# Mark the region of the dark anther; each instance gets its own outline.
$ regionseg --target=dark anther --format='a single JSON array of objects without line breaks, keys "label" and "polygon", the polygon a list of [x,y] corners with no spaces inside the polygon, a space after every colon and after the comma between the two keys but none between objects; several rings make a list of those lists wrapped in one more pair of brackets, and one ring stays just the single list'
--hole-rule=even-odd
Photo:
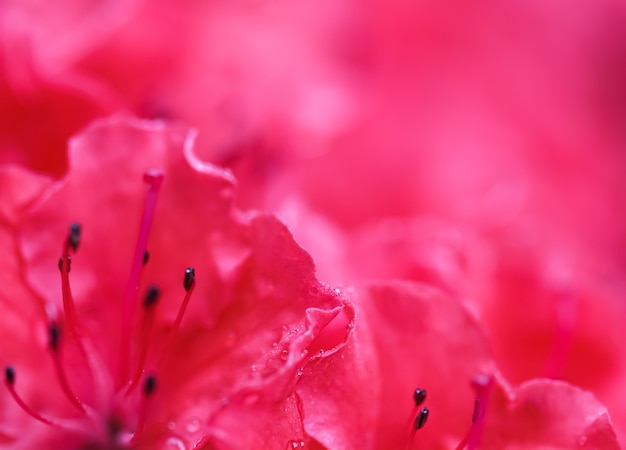
[{"label": "dark anther", "polygon": [[188,268],[185,270],[184,281],[184,287],[185,291],[189,291],[194,284],[195,282],[195,269],[193,268]]},{"label": "dark anther", "polygon": [[427,421],[429,414],[429,410],[426,408],[422,408],[419,413],[416,417],[415,422],[415,429],[418,430],[422,428],[424,428],[423,427]]},{"label": "dark anther", "polygon": [[155,376],[153,375],[148,375],[145,380],[143,390],[145,396],[149,396],[153,394],[156,389],[157,385],[157,381]]},{"label": "dark anther", "polygon": [[51,322],[48,329],[49,341],[49,346],[52,351],[56,351],[58,348],[61,336],[61,330],[59,326],[56,322]]},{"label": "dark anther", "polygon": [[81,225],[75,222],[70,224],[68,237],[67,240],[67,244],[75,253],[80,245],[81,231]]},{"label": "dark anther", "polygon": [[413,399],[414,397],[414,402],[416,406],[417,407],[424,403],[424,402],[426,398],[427,394],[426,390],[421,388],[417,388],[416,390],[415,388]]},{"label": "dark anther", "polygon": [[[68,273],[70,272],[71,268],[71,256],[67,256],[66,258],[67,262],[67,269]],[[63,271],[63,262],[64,258],[62,257],[60,257],[58,263],[58,267],[61,272]]]},{"label": "dark anther", "polygon": [[161,292],[159,287],[155,285],[150,285],[147,290],[144,299],[144,308],[148,308],[156,304],[160,296]]},{"label": "dark anther", "polygon": [[148,263],[150,256],[149,252],[146,249],[144,252],[142,263],[144,266]]},{"label": "dark anther", "polygon": [[6,383],[10,386],[13,386],[15,383],[15,379],[16,377],[14,368],[11,366],[7,366],[5,369],[5,379]]}]

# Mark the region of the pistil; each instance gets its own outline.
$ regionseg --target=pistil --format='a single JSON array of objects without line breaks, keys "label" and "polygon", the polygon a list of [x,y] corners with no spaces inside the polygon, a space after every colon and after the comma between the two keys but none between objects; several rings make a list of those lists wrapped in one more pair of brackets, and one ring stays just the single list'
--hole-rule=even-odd
[{"label": "pistil", "polygon": [[148,191],[146,197],[132,264],[123,301],[122,324],[122,332],[120,346],[120,354],[119,369],[117,381],[117,386],[121,387],[128,379],[130,352],[130,339],[136,295],[139,283],[141,269],[146,259],[148,239],[154,216],[159,192],[164,177],[162,173],[158,171],[149,171],[144,176],[144,181],[148,186]]}]

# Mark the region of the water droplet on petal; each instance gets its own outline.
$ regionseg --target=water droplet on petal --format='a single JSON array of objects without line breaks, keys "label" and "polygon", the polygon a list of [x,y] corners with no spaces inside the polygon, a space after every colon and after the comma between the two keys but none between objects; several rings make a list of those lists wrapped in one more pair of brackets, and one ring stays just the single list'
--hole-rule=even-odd
[{"label": "water droplet on petal", "polygon": [[183,441],[180,438],[176,437],[168,437],[162,444],[160,448],[160,450],[187,450],[187,448]]},{"label": "water droplet on petal", "polygon": [[300,441],[296,440],[290,440],[287,445],[287,450],[297,449],[300,448],[304,448],[305,446],[305,442],[301,440]]},{"label": "water droplet on petal", "polygon": [[289,356],[289,351],[286,349],[282,350],[280,357],[283,361],[287,361],[287,360]]},{"label": "water droplet on petal", "polygon": [[173,430],[176,428],[176,423],[173,421],[169,421],[167,425],[167,428],[172,431]]},{"label": "water droplet on petal", "polygon": [[588,440],[587,436],[585,435],[583,435],[579,437],[578,441],[578,445],[580,446],[584,446],[587,444]]},{"label": "water droplet on petal", "polygon": [[187,423],[186,428],[187,432],[190,433],[194,433],[198,431],[200,427],[200,421],[198,418],[194,417]]}]

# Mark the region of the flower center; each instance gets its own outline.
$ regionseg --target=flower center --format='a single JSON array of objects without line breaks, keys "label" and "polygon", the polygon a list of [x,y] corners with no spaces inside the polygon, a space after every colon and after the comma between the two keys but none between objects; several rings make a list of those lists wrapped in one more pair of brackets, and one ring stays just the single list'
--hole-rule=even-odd
[{"label": "flower center", "polygon": [[[5,385],[17,405],[34,419],[48,426],[74,432],[86,432],[90,440],[86,447],[90,449],[133,448],[140,441],[158,385],[156,374],[146,374],[145,367],[161,291],[157,285],[149,285],[143,297],[139,330],[133,330],[135,310],[138,302],[137,295],[142,267],[148,263],[150,256],[146,249],[163,174],[153,170],[143,175],[148,188],[130,272],[123,299],[121,322],[121,339],[119,345],[119,360],[113,389],[107,378],[114,374],[105,367],[98,353],[82,330],[72,294],[70,282],[72,255],[76,253],[81,243],[82,226],[76,222],[71,224],[63,246],[58,265],[61,276],[61,285],[63,308],[62,321],[57,316],[55,308],[47,308],[49,316],[47,320],[48,350],[53,362],[58,383],[64,395],[77,411],[80,416],[68,419],[53,419],[46,417],[30,407],[17,392],[17,370],[12,365],[5,368]],[[94,393],[108,392],[108,396],[103,403],[96,401],[86,403],[77,396],[68,378],[62,355],[68,337],[73,340],[89,376]],[[194,268],[186,268],[182,282],[185,293],[173,326],[170,330],[162,353],[156,367],[157,374],[168,354],[171,344],[179,329],[196,283]],[[141,384],[143,388],[137,393],[136,387]]]}]

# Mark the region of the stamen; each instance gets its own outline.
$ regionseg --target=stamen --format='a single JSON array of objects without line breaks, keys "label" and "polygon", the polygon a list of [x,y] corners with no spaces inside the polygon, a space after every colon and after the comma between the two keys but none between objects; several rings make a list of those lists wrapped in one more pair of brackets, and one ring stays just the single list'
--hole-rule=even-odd
[{"label": "stamen", "polygon": [[12,396],[14,400],[22,410],[35,419],[47,425],[54,426],[59,426],[52,421],[42,416],[38,413],[31,409],[22,399],[17,393],[15,389],[16,377],[15,369],[11,366],[6,366],[5,369],[5,384],[8,390]]},{"label": "stamen", "polygon": [[78,321],[76,313],[75,306],[70,287],[69,274],[71,267],[71,262],[70,249],[75,253],[80,245],[81,233],[81,226],[77,223],[71,223],[69,227],[68,235],[64,246],[62,255],[59,261],[59,269],[61,273],[62,289],[63,304],[66,321],[66,325],[74,336],[78,343],[83,356],[87,359],[84,347],[78,327]]},{"label": "stamen", "polygon": [[60,352],[61,336],[61,330],[59,326],[56,322],[51,322],[49,325],[48,332],[49,342],[48,342],[58,379],[61,386],[62,390],[70,402],[81,412],[85,413],[86,411],[84,406],[70,388],[66,373],[61,362]]},{"label": "stamen", "polygon": [[[81,242],[82,228],[78,223],[72,223],[69,227],[68,234],[66,238],[58,265],[61,275],[61,281],[63,305],[65,319],[64,325],[73,337],[84,360],[90,372],[92,380],[100,387],[104,386],[106,382],[101,362],[94,353],[93,349],[88,340],[82,332],[79,321],[71,289],[69,274],[71,268],[72,256],[70,256],[70,250],[76,252]],[[102,395],[103,391],[98,388],[98,392]],[[56,320],[51,318],[52,321]]]},{"label": "stamen", "polygon": [[130,339],[136,295],[139,283],[140,274],[144,261],[147,249],[147,243],[156,207],[159,191],[164,177],[162,173],[158,171],[151,171],[144,174],[144,180],[148,185],[148,190],[145,201],[131,269],[125,293],[123,304],[122,329],[120,347],[120,357],[118,378],[117,382],[119,387],[128,379],[130,346]]},{"label": "stamen", "polygon": [[418,430],[422,428],[425,424],[427,420],[429,415],[429,411],[428,408],[422,408],[416,418],[414,426],[415,430]]},{"label": "stamen", "polygon": [[184,279],[183,284],[185,291],[187,292],[194,287],[195,283],[195,269],[193,268],[187,268],[185,271]]},{"label": "stamen", "polygon": [[137,426],[135,432],[132,437],[130,441],[131,445],[132,444],[136,443],[144,428],[149,405],[157,388],[157,381],[156,377],[152,373],[145,378],[143,389],[143,397],[140,409]]},{"label": "stamen", "polygon": [[70,249],[75,253],[80,245],[81,233],[81,225],[75,222],[71,224],[70,223],[70,227],[66,243],[64,254],[69,254]]},{"label": "stamen", "polygon": [[419,407],[423,404],[426,399],[427,395],[427,390],[420,388],[416,388],[413,394],[413,399],[415,406],[414,410],[411,415],[411,418],[409,424],[411,428],[411,434],[407,449],[410,449],[413,444],[415,437],[416,431],[422,428],[425,424],[428,418],[429,412],[428,408],[422,408],[418,411],[417,411]]},{"label": "stamen", "polygon": [[84,349],[80,342],[78,328],[78,322],[70,286],[69,278],[69,274],[71,267],[71,257],[69,254],[70,249],[76,252],[80,243],[81,229],[80,225],[76,223],[71,223],[68,234],[61,258],[59,260],[59,269],[61,273],[62,293],[64,313],[66,321],[66,325],[77,340],[81,348],[81,352],[85,354]]},{"label": "stamen", "polygon": [[466,448],[468,450],[475,450],[478,448],[485,424],[485,418],[490,395],[494,383],[493,376],[482,374],[475,377],[472,381],[472,386],[476,393],[476,397],[472,417],[472,425],[466,435],[456,448],[456,450],[462,450]]},{"label": "stamen", "polygon": [[151,285],[146,292],[143,303],[144,311],[143,321],[141,331],[139,346],[139,354],[137,367],[134,375],[131,380],[129,387],[126,393],[127,396],[134,388],[138,382],[144,369],[148,350],[151,332],[153,327],[156,309],[156,305],[160,297],[161,292],[157,285]]},{"label": "stamen", "polygon": [[196,285],[195,270],[194,268],[187,268],[184,275],[183,286],[186,292],[185,296],[182,302],[177,315],[174,325],[174,334],[179,328],[187,308],[189,301],[194,290]]},{"label": "stamen", "polygon": [[185,270],[183,282],[183,286],[186,292],[178,312],[166,345],[162,353],[161,359],[159,362],[159,367],[161,367],[166,358],[169,353],[171,344],[180,327],[192,294],[195,288],[196,282],[195,269],[190,267]]},{"label": "stamen", "polygon": [[423,404],[426,398],[427,394],[426,390],[425,390],[421,388],[417,388],[414,392],[414,400],[416,407],[418,407]]}]

